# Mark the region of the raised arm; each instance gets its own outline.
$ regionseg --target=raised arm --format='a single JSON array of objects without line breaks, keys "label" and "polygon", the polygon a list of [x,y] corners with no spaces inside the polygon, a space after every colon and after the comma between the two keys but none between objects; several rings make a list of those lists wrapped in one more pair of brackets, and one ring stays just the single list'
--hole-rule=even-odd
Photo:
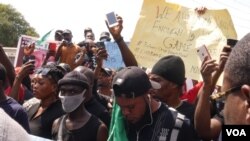
[{"label": "raised arm", "polygon": [[106,59],[107,59],[108,55],[106,49],[104,48],[99,48],[96,53],[95,55],[96,61],[96,66],[94,70],[95,78],[96,79],[98,79],[99,74],[103,66],[103,60]]},{"label": "raised arm", "polygon": [[134,55],[128,47],[126,43],[124,41],[122,35],[121,37],[121,33],[123,28],[123,22],[122,17],[118,16],[117,17],[118,25],[114,27],[109,27],[107,21],[106,22],[107,28],[108,26],[109,31],[113,37],[113,38],[118,45],[124,62],[125,64],[125,66],[138,66],[137,62]]},{"label": "raised arm", "polygon": [[5,52],[2,45],[0,43],[0,57],[1,55],[0,63],[2,63],[6,69],[7,70],[7,74],[8,80],[11,86],[12,86],[15,78],[15,72],[14,67],[8,57],[5,53]]},{"label": "raised arm", "polygon": [[218,70],[213,73],[212,80],[212,85],[213,85],[215,86],[218,80],[224,69],[224,67],[229,56],[231,52],[232,48],[229,46],[224,46],[221,54],[220,55],[219,66]]},{"label": "raised arm", "polygon": [[201,7],[199,7],[195,8],[195,10],[198,15],[202,15],[205,14],[206,10],[207,12],[207,8],[203,6]]},{"label": "raised arm", "polygon": [[24,99],[19,99],[19,90],[22,82],[25,77],[29,77],[29,74],[33,72],[35,67],[34,65],[34,61],[29,61],[31,62],[28,62],[24,64],[23,65],[20,71],[16,76],[11,90],[10,96],[20,103],[24,103],[23,102]]},{"label": "raised arm", "polygon": [[208,57],[207,56],[203,62],[202,61],[201,72],[203,79],[203,85],[199,92],[199,98],[196,106],[195,115],[194,120],[195,118],[195,127],[198,134],[202,139],[206,139],[210,140],[217,136],[218,130],[220,130],[220,128],[221,124],[220,124],[214,120],[212,122],[211,118],[210,107],[210,102],[209,97],[212,93],[215,87],[213,84],[212,79],[212,73],[218,70],[218,64],[215,63],[215,60],[208,59]]},{"label": "raised arm", "polygon": [[211,117],[210,108],[209,96],[211,95],[220,76],[223,71],[226,62],[229,56],[231,51],[231,47],[229,46],[224,46],[224,47],[220,56],[219,64],[218,65],[212,60],[205,60],[202,65],[201,69],[201,73],[203,77],[204,82],[203,86],[199,92],[199,97],[195,113],[195,127],[198,133],[203,139],[207,139],[209,140],[214,139],[218,137],[221,129],[222,123],[218,119],[214,118]]}]

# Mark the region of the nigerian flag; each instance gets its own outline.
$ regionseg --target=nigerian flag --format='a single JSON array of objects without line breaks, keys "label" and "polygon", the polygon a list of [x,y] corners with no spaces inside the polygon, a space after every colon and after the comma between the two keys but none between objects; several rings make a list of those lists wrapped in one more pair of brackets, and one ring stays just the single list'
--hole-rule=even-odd
[{"label": "nigerian flag", "polygon": [[128,141],[125,128],[124,122],[124,118],[122,114],[121,110],[119,106],[116,102],[114,99],[114,101],[112,113],[111,121],[110,125],[108,141]]},{"label": "nigerian flag", "polygon": [[53,29],[51,30],[44,35],[38,40],[37,40],[36,44],[39,46],[40,46],[45,43],[48,39]]}]

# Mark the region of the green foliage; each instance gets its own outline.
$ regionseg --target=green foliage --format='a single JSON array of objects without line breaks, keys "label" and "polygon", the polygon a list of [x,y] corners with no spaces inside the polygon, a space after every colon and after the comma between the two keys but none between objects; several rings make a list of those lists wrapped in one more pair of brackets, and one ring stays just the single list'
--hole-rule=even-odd
[{"label": "green foliage", "polygon": [[38,33],[36,33],[35,29],[29,25],[29,24],[24,18],[21,13],[20,13],[14,8],[10,5],[1,4],[0,2],[0,44],[1,42],[4,46],[15,47],[16,47],[18,42],[18,39],[22,34],[37,37],[39,37]]}]

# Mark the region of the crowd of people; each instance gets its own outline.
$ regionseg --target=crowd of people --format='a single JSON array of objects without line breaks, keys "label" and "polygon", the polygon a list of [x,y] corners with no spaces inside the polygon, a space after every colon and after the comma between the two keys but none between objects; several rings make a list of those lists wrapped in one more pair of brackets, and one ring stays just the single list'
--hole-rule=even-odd
[{"label": "crowd of people", "polygon": [[[105,68],[102,61],[108,58],[108,51],[95,41],[95,35],[92,28],[85,28],[84,33],[85,39],[77,44],[72,42],[73,34],[69,29],[55,31],[55,40],[61,43],[54,52],[48,51],[46,58],[55,57],[55,62],[46,60],[39,68],[35,69],[34,60],[29,61],[29,56],[25,56],[22,67],[17,71],[8,59],[1,45],[0,48],[0,122],[0,140],[17,140],[21,139],[32,140],[30,136],[35,136],[52,140],[67,141],[78,141],[82,140],[91,141],[117,141],[121,140],[138,141],[192,141],[221,140],[222,125],[250,125],[250,77],[248,73],[250,69],[250,33],[238,41],[235,47],[225,44],[221,53],[219,62],[208,57],[203,61],[200,70],[203,80],[196,84],[190,91],[182,91],[186,81],[185,70],[185,65],[182,58],[173,54],[160,58],[153,66],[150,72],[146,71],[138,65],[135,57],[124,41],[121,33],[123,29],[123,18],[117,15],[118,26],[112,27],[107,27],[109,32],[102,32],[98,42],[109,42],[113,38],[121,52],[125,67],[119,69]],[[217,85],[217,81],[224,71],[222,87]],[[204,8],[196,9],[198,14],[204,13]],[[119,132],[115,132],[119,123]],[[213,99],[211,95],[217,95]]]}]

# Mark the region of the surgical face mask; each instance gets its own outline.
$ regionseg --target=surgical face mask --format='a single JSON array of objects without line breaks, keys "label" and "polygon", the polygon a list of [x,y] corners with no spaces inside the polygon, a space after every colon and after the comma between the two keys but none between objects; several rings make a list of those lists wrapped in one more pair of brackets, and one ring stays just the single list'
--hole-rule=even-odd
[{"label": "surgical face mask", "polygon": [[79,107],[85,98],[84,95],[86,91],[86,88],[81,94],[70,96],[62,96],[60,91],[59,96],[59,97],[62,103],[62,107],[65,112],[68,113],[72,112],[73,111]]}]

